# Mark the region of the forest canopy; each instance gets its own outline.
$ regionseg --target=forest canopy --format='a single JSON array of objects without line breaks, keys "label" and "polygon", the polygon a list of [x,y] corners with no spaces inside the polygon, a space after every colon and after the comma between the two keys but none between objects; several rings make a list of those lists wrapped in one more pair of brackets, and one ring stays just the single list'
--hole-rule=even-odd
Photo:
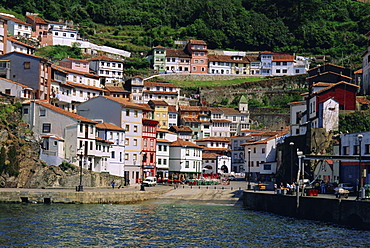
[{"label": "forest canopy", "polygon": [[172,47],[174,40],[185,40],[190,38],[203,39],[208,43],[210,49],[227,49],[247,51],[264,50],[279,52],[290,52],[312,54],[325,54],[336,58],[351,54],[357,54],[358,60],[366,45],[366,39],[365,35],[370,29],[370,5],[352,0],[229,0],[223,1],[213,0],[91,0],[0,0],[1,6],[24,15],[28,12],[38,13],[47,20],[72,20],[82,26],[93,26],[99,24],[117,27],[130,26],[135,26],[139,32],[135,32],[135,36],[128,39],[132,44],[139,45],[149,48],[158,45]]}]

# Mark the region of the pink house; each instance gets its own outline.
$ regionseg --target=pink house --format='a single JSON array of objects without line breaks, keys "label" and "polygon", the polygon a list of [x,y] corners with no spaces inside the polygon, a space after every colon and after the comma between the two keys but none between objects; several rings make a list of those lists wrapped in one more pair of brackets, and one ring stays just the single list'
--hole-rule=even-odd
[{"label": "pink house", "polygon": [[66,58],[62,60],[59,63],[60,66],[68,68],[74,70],[89,73],[89,62],[85,60],[70,58]]},{"label": "pink house", "polygon": [[190,40],[187,44],[185,49],[191,56],[191,67],[190,72],[193,73],[204,73],[204,74],[208,72],[208,56],[207,45],[204,41],[200,40]]}]

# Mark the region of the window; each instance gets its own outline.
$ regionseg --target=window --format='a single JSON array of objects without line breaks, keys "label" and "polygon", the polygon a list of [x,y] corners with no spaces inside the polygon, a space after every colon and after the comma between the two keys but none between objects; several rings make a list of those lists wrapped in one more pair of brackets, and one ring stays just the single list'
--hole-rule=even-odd
[{"label": "window", "polygon": [[130,114],[130,110],[128,109],[126,109],[126,116],[129,116]]},{"label": "window", "polygon": [[189,168],[189,161],[186,161],[185,164],[185,168]]},{"label": "window", "polygon": [[29,109],[28,108],[24,108],[23,110],[23,114],[28,114],[29,113]]},{"label": "window", "polygon": [[125,160],[129,160],[129,154],[127,153],[125,153]]},{"label": "window", "polygon": [[359,155],[359,145],[354,145],[353,149],[354,148],[353,156],[354,155]]},{"label": "window", "polygon": [[134,112],[134,116],[137,117],[138,117],[138,111],[136,109]]},{"label": "window", "polygon": [[349,146],[344,146],[343,149],[343,155],[349,155]]},{"label": "window", "polygon": [[167,146],[165,144],[163,147],[164,152],[165,151],[167,151]]},{"label": "window", "polygon": [[44,109],[40,109],[40,116],[46,116],[46,110]]},{"label": "window", "polygon": [[281,72],[280,69],[276,69],[276,72],[277,74]]},{"label": "window", "polygon": [[24,62],[24,69],[30,69],[30,63],[31,62],[28,61]]},{"label": "window", "polygon": [[43,126],[43,133],[50,133],[51,131],[51,124],[49,123],[44,123]]},{"label": "window", "polygon": [[370,153],[370,144],[365,144],[365,152],[363,153],[368,154]]},{"label": "window", "polygon": [[265,148],[262,148],[262,152],[264,155],[265,151]]},{"label": "window", "polygon": [[162,159],[159,158],[158,161],[158,165],[161,165],[162,163]]},{"label": "window", "polygon": [[125,129],[128,133],[130,129],[129,126],[130,128],[129,124],[126,124]]},{"label": "window", "polygon": [[271,164],[264,164],[263,167],[264,170],[271,170]]},{"label": "window", "polygon": [[134,127],[134,132],[137,132],[138,130],[138,126],[136,124]]},{"label": "window", "polygon": [[115,157],[115,151],[112,151],[111,154],[111,158],[114,159]]},{"label": "window", "polygon": [[125,141],[125,145],[129,145],[129,138],[126,138]]},{"label": "window", "polygon": [[137,146],[137,141],[139,140],[135,139],[133,141],[133,145],[136,146]]}]

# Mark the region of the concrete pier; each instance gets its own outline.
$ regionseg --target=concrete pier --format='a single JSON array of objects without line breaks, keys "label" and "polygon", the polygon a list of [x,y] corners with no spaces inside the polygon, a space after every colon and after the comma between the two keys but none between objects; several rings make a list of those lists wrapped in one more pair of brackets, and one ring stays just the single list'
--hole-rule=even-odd
[{"label": "concrete pier", "polygon": [[243,206],[248,209],[269,212],[285,216],[314,220],[331,222],[350,226],[362,229],[370,229],[370,201],[366,200],[355,200],[355,197],[350,197],[347,199],[338,199],[334,197],[334,195],[319,194],[319,196],[304,196],[299,198],[299,207],[297,208],[297,196],[274,194],[274,191],[266,192],[262,192],[244,191],[243,202]]},{"label": "concrete pier", "polygon": [[74,189],[32,189],[10,188],[0,188],[0,203],[60,203],[83,204],[123,204],[134,203],[156,198],[161,195],[173,189],[170,187],[154,187],[145,191],[140,191],[139,187],[130,187],[122,189],[102,188],[85,188],[84,191],[78,192]]}]

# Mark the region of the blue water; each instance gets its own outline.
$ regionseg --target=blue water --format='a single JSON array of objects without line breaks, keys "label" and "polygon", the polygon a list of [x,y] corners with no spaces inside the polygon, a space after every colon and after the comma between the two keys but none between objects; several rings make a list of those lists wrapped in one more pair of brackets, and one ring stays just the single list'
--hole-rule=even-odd
[{"label": "blue water", "polygon": [[141,204],[123,205],[78,205],[56,204],[49,205],[37,204],[0,204],[0,247],[370,247],[370,232],[350,229],[327,223],[299,220],[266,213],[250,211],[230,205],[165,204],[149,201]]}]

